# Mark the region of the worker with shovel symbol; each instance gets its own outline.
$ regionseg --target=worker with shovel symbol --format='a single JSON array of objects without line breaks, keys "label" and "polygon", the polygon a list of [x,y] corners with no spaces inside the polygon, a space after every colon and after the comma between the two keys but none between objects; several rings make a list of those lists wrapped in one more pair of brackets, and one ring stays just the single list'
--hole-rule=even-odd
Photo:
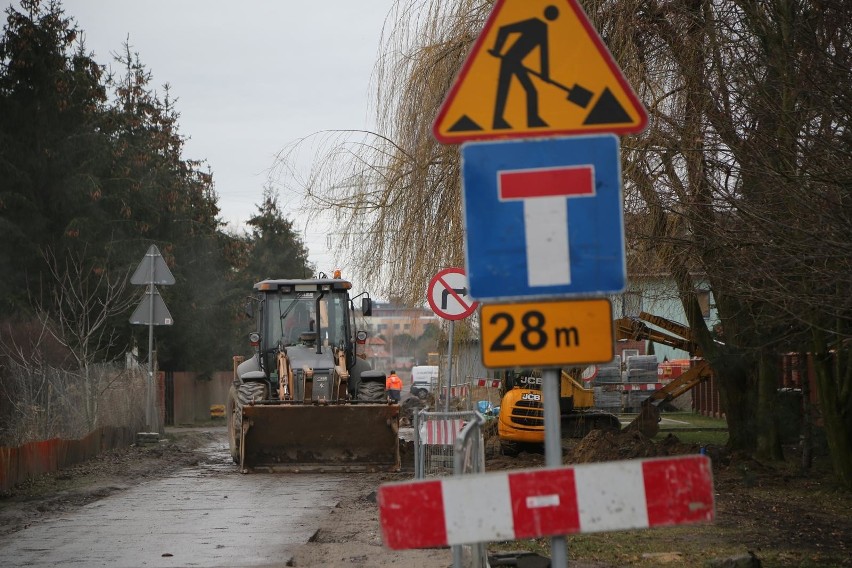
[{"label": "worker with shovel symbol", "polygon": [[[517,78],[526,93],[527,111],[527,126],[532,127],[547,127],[547,123],[538,115],[538,93],[530,77],[531,71],[523,65],[523,60],[537,47],[540,52],[540,76],[545,80],[549,79],[547,23],[539,18],[532,18],[500,27],[494,46],[489,53],[501,59],[493,123],[493,129],[508,129],[512,127],[503,117],[512,78]],[[558,17],[560,11],[551,4],[544,11],[545,20],[552,21]],[[510,34],[520,34],[504,55],[500,53]]]},{"label": "worker with shovel symbol", "polygon": [[[577,85],[570,89],[552,80],[549,75],[548,28],[547,22],[538,18],[532,18],[522,21],[505,25],[499,28],[494,46],[488,53],[501,59],[493,122],[493,129],[511,129],[511,125],[503,118],[512,79],[517,78],[526,93],[527,119],[527,127],[546,127],[549,125],[538,115],[538,92],[530,77],[532,75],[567,92],[569,101],[585,108],[592,96],[591,92]],[[536,47],[540,53],[540,70],[537,72],[524,66],[523,61]],[[551,4],[545,8],[543,16],[548,21],[554,21],[559,17],[559,9]],[[505,53],[500,53],[511,34],[519,34],[515,41]]]}]

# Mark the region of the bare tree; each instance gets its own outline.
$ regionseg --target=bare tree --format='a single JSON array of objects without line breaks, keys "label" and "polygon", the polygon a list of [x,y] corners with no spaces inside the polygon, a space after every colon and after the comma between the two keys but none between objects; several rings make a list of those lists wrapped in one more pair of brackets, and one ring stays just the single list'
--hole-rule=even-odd
[{"label": "bare tree", "polygon": [[68,252],[60,259],[52,249],[44,252],[44,258],[53,281],[50,288],[50,302],[37,302],[36,314],[44,327],[60,345],[66,348],[73,362],[71,366],[79,375],[79,387],[83,392],[85,422],[89,429],[96,427],[99,414],[99,402],[102,394],[108,386],[102,373],[95,372],[94,364],[114,359],[124,349],[117,349],[121,335],[115,325],[116,318],[126,314],[136,299],[125,293],[128,280],[128,273],[113,278],[106,267],[107,263],[92,259],[87,259],[85,250],[80,253]]},{"label": "bare tree", "polygon": [[[429,279],[438,267],[463,265],[463,227],[460,206],[459,149],[438,144],[431,134],[431,124],[456,73],[479,32],[492,4],[481,0],[439,1],[399,1],[387,18],[383,51],[373,75],[377,93],[377,132],[324,132],[294,145],[280,154],[273,176],[287,191],[301,195],[303,208],[312,213],[330,212],[335,230],[333,241],[342,260],[352,259],[351,266],[360,281],[387,297],[413,305],[422,304]],[[301,176],[291,170],[297,154],[308,145],[318,156],[311,171]]]}]

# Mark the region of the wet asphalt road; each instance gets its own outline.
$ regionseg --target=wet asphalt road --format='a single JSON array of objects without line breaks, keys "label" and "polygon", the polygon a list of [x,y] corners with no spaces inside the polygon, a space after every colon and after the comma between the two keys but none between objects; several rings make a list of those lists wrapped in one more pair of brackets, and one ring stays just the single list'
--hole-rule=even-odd
[{"label": "wet asphalt road", "polygon": [[296,546],[307,542],[317,529],[320,519],[336,505],[338,496],[346,493],[346,477],[326,474],[239,474],[222,442],[210,447],[212,462],[185,469],[167,478],[145,483],[90,504],[75,511],[9,535],[0,540],[0,565],[7,567],[87,567],[106,566],[118,568],[162,567],[240,567],[285,566]]}]

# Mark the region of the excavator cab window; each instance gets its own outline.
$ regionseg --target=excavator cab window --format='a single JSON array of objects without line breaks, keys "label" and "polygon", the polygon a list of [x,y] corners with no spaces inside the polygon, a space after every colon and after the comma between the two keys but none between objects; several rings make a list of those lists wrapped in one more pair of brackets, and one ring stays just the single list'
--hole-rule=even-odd
[{"label": "excavator cab window", "polygon": [[280,339],[281,343],[286,346],[299,344],[302,334],[314,331],[315,316],[313,302],[313,294],[300,293],[296,294],[281,295],[277,300],[277,309],[271,309],[267,324],[267,333],[270,338],[276,340]]},{"label": "excavator cab window", "polygon": [[265,334],[273,345],[279,342],[285,346],[300,345],[307,333],[320,334],[314,341],[319,341],[323,347],[338,346],[346,343],[348,329],[346,317],[347,297],[345,293],[325,292],[316,291],[281,294],[268,307],[270,312],[267,318]]}]

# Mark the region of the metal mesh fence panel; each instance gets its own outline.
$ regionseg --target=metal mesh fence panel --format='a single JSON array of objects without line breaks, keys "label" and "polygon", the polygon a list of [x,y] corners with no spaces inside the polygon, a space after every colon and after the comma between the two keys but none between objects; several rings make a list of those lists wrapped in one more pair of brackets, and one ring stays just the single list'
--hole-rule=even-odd
[{"label": "metal mesh fence panel", "polygon": [[415,437],[415,478],[448,476],[453,474],[454,462],[454,447],[455,439],[466,423],[475,419],[476,413],[472,411],[438,412],[430,412],[423,410],[415,415],[414,433]]},{"label": "metal mesh fence panel", "polygon": [[[485,466],[484,447],[482,429],[486,419],[479,413],[475,411],[473,419],[467,422],[459,432],[454,441],[454,475],[476,474],[484,472]],[[483,568],[488,567],[486,543],[475,543],[453,546],[453,556],[454,568]]]}]

